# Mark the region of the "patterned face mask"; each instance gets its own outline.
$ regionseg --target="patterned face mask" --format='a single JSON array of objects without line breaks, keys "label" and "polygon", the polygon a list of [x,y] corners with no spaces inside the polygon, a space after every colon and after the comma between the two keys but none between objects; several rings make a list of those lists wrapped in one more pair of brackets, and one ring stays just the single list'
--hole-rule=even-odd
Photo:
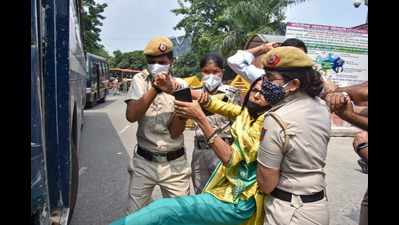
[{"label": "patterned face mask", "polygon": [[148,68],[149,72],[152,76],[154,79],[158,74],[163,73],[168,73],[170,68],[170,67],[169,63],[168,65],[155,64],[148,64]]},{"label": "patterned face mask", "polygon": [[209,93],[213,93],[222,83],[222,78],[219,76],[212,74],[203,74],[203,76],[202,80],[204,84],[204,86]]},{"label": "patterned face mask", "polygon": [[265,79],[262,81],[262,85],[261,92],[262,94],[270,105],[274,105],[281,101],[285,97],[285,93],[284,89],[288,84],[288,82],[283,85],[284,86],[279,86]]}]

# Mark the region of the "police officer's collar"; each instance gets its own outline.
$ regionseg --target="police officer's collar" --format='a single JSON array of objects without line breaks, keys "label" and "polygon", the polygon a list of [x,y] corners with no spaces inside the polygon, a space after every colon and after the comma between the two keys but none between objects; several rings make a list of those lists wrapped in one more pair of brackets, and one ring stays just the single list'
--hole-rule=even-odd
[{"label": "police officer's collar", "polygon": [[149,80],[152,81],[153,79],[148,70],[146,69],[145,68],[142,72],[142,76],[143,76],[145,80]]}]

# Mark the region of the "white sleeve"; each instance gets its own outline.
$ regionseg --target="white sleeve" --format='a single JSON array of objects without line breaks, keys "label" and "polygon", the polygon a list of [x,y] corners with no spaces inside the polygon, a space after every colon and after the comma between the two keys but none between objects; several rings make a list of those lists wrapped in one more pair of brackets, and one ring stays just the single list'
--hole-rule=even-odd
[{"label": "white sleeve", "polygon": [[254,59],[255,58],[253,54],[247,51],[239,50],[238,50],[236,54],[232,56],[227,59],[227,62],[231,69],[242,76],[245,80],[251,83],[255,80],[261,76],[265,74],[264,70],[258,68],[251,64]]},{"label": "white sleeve", "polygon": [[133,78],[127,95],[127,99],[124,101],[126,102],[130,100],[137,100],[141,98],[144,95],[145,91],[145,81],[144,83],[142,79],[140,79],[139,74],[136,74]]}]

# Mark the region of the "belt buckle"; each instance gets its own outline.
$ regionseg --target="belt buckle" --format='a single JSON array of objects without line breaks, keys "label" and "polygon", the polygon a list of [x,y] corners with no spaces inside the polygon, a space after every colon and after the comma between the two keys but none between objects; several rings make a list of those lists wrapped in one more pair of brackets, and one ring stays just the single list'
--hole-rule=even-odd
[{"label": "belt buckle", "polygon": [[168,160],[167,161],[167,156],[165,155],[158,154],[154,153],[153,156],[154,160],[159,163],[167,162]]},{"label": "belt buckle", "polygon": [[303,203],[300,195],[296,195],[292,194],[291,201],[291,206],[293,206],[295,208],[299,208],[303,206]]}]

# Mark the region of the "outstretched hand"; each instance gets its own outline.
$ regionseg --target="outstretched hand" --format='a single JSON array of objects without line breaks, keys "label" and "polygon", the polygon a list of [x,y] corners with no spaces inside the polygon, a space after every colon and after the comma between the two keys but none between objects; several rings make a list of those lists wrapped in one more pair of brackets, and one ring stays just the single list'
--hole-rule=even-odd
[{"label": "outstretched hand", "polygon": [[201,108],[201,107],[198,102],[194,100],[193,102],[185,102],[176,100],[174,101],[175,105],[175,111],[177,115],[178,116],[184,118],[191,118],[197,121],[205,117],[205,115]]}]

